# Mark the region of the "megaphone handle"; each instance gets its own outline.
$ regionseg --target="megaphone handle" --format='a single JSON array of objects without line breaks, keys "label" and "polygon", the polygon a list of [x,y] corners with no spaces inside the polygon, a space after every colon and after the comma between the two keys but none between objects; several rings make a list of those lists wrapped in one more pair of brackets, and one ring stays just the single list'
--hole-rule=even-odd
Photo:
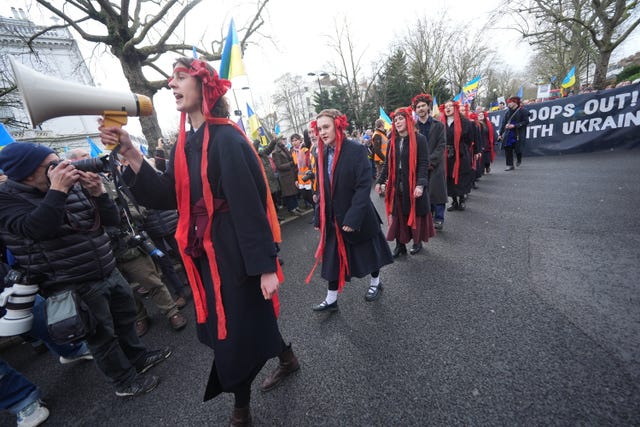
[{"label": "megaphone handle", "polygon": [[[122,111],[106,110],[103,114],[103,126],[108,127],[116,126],[121,127],[127,124],[128,120],[127,113]],[[106,145],[107,150],[113,150],[117,145]]]}]

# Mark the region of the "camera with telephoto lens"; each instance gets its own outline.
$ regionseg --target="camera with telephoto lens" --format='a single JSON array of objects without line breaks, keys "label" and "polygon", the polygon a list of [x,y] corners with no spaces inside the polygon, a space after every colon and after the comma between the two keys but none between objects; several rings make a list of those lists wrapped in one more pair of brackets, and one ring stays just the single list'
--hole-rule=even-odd
[{"label": "camera with telephoto lens", "polygon": [[13,269],[7,273],[4,279],[5,288],[0,295],[0,307],[6,307],[6,313],[4,317],[0,318],[0,336],[13,336],[22,334],[30,331],[32,326],[33,318],[32,310],[39,287],[28,283],[23,272]]},{"label": "camera with telephoto lens", "polygon": [[304,182],[307,182],[315,178],[315,174],[311,170],[307,170],[309,171],[306,171],[302,178],[303,183]]},{"label": "camera with telephoto lens", "polygon": [[159,258],[164,257],[164,253],[159,249],[158,249],[145,231],[142,231],[137,234],[132,236],[129,240],[129,244],[132,246],[136,246],[140,248],[147,254],[153,257]]},{"label": "camera with telephoto lens", "polygon": [[[82,171],[89,172],[100,173],[109,172],[109,155],[104,155],[97,157],[93,158],[83,159],[70,162],[75,168]],[[52,166],[54,167],[58,165],[60,161],[54,161],[49,164],[50,168]]]}]

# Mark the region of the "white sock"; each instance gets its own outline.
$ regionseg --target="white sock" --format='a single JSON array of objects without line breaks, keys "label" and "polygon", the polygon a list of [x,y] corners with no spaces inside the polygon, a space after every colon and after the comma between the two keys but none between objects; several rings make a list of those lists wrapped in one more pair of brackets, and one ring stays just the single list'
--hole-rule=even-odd
[{"label": "white sock", "polygon": [[371,287],[378,287],[378,286],[380,282],[380,276],[376,277],[371,277],[370,284]]},{"label": "white sock", "polygon": [[337,301],[338,291],[336,290],[337,291],[328,290],[327,293],[325,300],[328,304],[331,304]]}]

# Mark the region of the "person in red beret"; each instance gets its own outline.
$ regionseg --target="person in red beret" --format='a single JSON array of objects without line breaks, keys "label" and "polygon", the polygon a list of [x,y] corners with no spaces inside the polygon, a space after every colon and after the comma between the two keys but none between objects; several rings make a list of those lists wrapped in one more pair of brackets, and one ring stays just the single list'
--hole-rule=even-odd
[{"label": "person in red beret", "polygon": [[505,151],[506,163],[506,171],[511,171],[515,169],[513,155],[515,151],[516,157],[516,162],[515,166],[520,166],[522,161],[522,153],[523,147],[526,137],[526,128],[529,122],[529,115],[527,110],[522,107],[520,98],[516,96],[507,99],[507,108],[504,115],[498,139],[502,142],[502,146]]}]

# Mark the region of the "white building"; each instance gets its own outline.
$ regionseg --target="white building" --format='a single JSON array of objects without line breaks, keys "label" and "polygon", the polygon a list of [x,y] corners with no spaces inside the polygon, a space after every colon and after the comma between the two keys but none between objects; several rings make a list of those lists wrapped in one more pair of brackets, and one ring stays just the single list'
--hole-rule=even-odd
[{"label": "white building", "polygon": [[[45,28],[32,22],[23,10],[11,7],[13,17],[0,17],[0,88],[7,88],[15,85],[15,79],[8,57],[12,57],[18,62],[42,74],[66,81],[89,86],[96,86],[76,41],[67,28],[53,29],[34,39],[29,48],[28,42],[33,36]],[[31,130],[29,116],[24,108],[18,91],[12,91],[0,104],[0,119],[16,141],[29,141],[47,145],[62,153],[69,149],[90,147],[86,137],[92,138],[99,146],[97,126],[97,116],[78,116],[60,117],[48,120]],[[8,118],[22,123],[22,125],[6,123]],[[61,97],[66,93],[62,90]]]}]

